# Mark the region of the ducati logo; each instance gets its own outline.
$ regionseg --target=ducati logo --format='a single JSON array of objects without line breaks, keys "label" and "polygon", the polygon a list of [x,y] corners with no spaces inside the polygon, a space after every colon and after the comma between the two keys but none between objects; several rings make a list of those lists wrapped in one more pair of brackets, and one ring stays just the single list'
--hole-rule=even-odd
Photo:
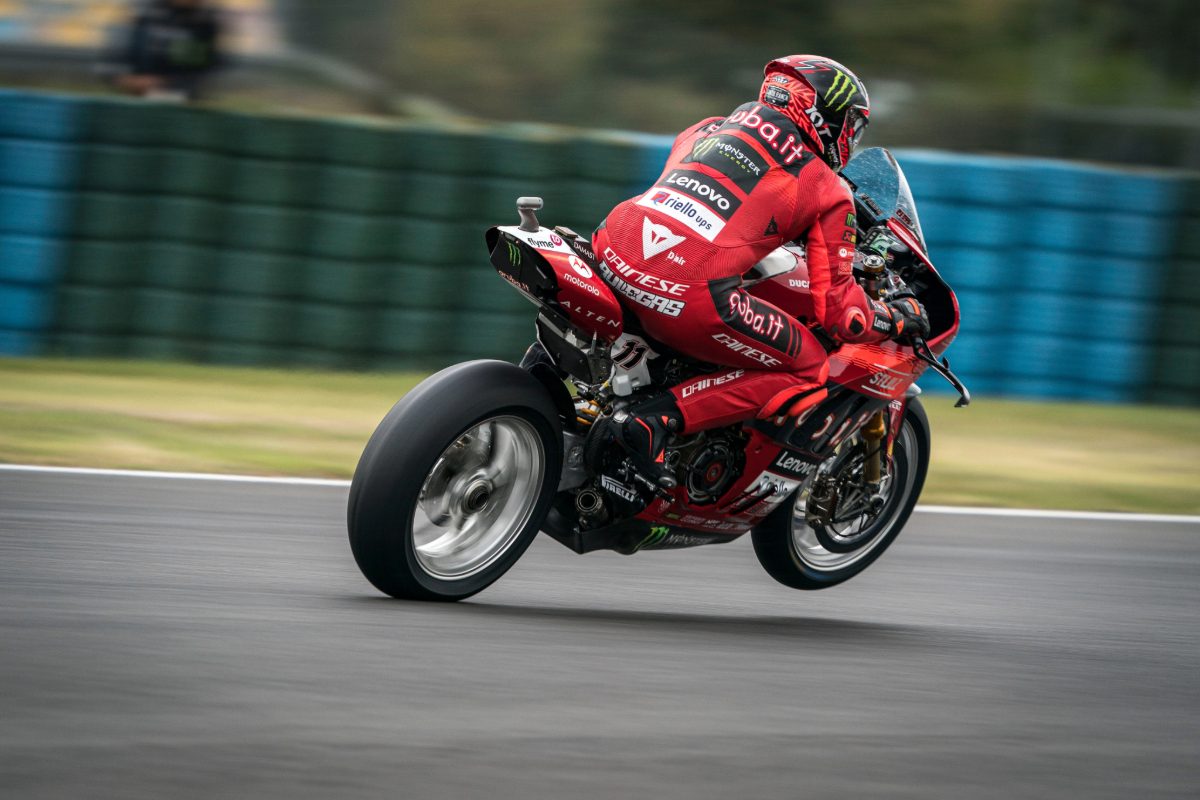
[{"label": "ducati logo", "polygon": [[646,260],[660,254],[684,241],[685,237],[674,233],[666,226],[654,223],[648,218],[644,218],[643,227],[643,255]]}]

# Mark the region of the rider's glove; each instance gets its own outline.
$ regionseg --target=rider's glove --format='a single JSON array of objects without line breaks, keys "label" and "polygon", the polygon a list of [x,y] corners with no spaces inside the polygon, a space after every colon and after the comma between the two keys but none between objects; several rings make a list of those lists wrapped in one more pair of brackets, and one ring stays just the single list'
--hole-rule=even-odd
[{"label": "rider's glove", "polygon": [[930,325],[928,317],[922,304],[910,295],[890,300],[886,305],[892,317],[892,328],[889,334],[890,338],[898,340],[910,340],[916,338],[927,338],[930,332]]}]

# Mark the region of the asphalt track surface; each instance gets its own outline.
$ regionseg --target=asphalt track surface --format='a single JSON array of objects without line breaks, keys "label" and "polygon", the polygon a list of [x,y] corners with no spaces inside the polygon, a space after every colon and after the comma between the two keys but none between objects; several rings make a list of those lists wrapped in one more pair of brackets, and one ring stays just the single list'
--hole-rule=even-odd
[{"label": "asphalt track surface", "polygon": [[345,488],[235,484],[120,477],[0,473],[0,796],[7,798],[607,797],[1196,798],[1200,788],[1200,525],[917,514],[892,550],[865,574],[836,590],[803,594],[774,584],[757,565],[748,541],[687,551],[578,557],[543,536],[508,576],[473,600],[457,605],[405,603],[379,597],[356,571],[344,537]]}]

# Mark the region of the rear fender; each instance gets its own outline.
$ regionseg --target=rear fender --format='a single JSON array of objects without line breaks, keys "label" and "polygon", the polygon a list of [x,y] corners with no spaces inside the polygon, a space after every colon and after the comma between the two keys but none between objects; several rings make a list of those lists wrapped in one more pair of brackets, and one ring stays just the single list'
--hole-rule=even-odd
[{"label": "rear fender", "polygon": [[570,392],[553,367],[545,363],[535,363],[524,368],[544,386],[564,423],[564,427],[574,427],[575,407]]}]

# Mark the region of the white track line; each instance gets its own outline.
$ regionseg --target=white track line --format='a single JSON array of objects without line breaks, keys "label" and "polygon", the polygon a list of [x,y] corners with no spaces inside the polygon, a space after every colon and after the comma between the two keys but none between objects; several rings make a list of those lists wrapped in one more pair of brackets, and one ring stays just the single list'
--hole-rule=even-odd
[{"label": "white track line", "polygon": [[346,480],[288,477],[278,476],[258,476],[223,474],[107,469],[0,464],[0,472],[14,472],[113,477],[121,477],[243,483],[337,487],[345,488],[350,486],[350,481]]},{"label": "white track line", "polygon": [[[0,464],[0,472],[59,474],[68,475],[202,481],[236,483],[348,488],[351,482],[346,480],[269,476],[258,476],[223,474],[151,471]],[[1190,524],[1200,524],[1200,516],[1106,512],[947,506],[937,505],[918,505],[916,511],[921,513],[955,515],[1078,520]]]},{"label": "white track line", "polygon": [[1077,520],[1200,524],[1200,516],[1114,512],[1101,512],[1058,510],[944,506],[938,505],[918,505],[915,510],[919,512],[934,514],[1006,517]]}]

